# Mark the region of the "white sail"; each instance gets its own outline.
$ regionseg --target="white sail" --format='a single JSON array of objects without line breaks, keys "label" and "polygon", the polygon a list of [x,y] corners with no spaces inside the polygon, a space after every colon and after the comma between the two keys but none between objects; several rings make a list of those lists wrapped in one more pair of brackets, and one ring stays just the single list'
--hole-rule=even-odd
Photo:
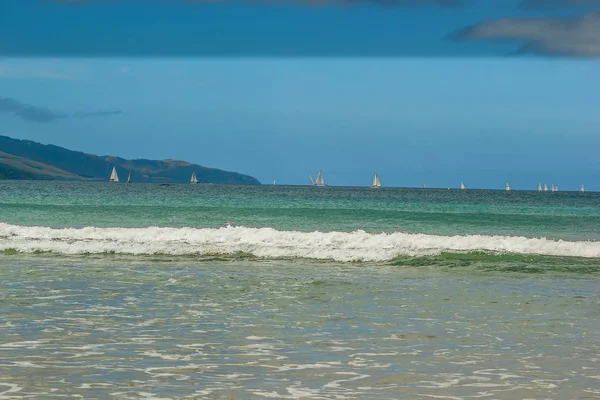
[{"label": "white sail", "polygon": [[466,190],[466,188],[463,182],[461,181],[460,185],[460,189],[462,190]]},{"label": "white sail", "polygon": [[543,184],[539,183],[537,188],[538,192],[542,192],[542,185]]},{"label": "white sail", "polygon": [[274,187],[276,184],[276,180],[274,180],[273,183]]},{"label": "white sail", "polygon": [[375,174],[371,187],[372,188],[380,188],[381,186],[380,180],[379,179],[378,174]]},{"label": "white sail", "polygon": [[511,191],[511,188],[508,182],[506,184],[506,191]]},{"label": "white sail", "polygon": [[198,183],[198,180],[196,175],[195,172],[193,172],[190,180],[190,183],[194,184]]},{"label": "white sail", "polygon": [[309,174],[309,177],[312,185],[315,186],[315,182],[311,174]]},{"label": "white sail", "polygon": [[117,175],[116,167],[113,166],[112,172],[109,179],[110,182],[119,182],[118,173]]},{"label": "white sail", "polygon": [[548,190],[548,188],[546,184],[544,184],[544,191],[547,192]]},{"label": "white sail", "polygon": [[582,192],[586,192],[585,191],[584,185],[581,185],[580,191]]},{"label": "white sail", "polygon": [[326,186],[323,176],[321,171],[319,171],[318,175],[315,182],[315,186]]}]

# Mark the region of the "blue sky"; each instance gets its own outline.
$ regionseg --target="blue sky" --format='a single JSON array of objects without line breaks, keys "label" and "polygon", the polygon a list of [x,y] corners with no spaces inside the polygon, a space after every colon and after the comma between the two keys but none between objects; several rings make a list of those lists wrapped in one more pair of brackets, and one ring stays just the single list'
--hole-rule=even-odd
[{"label": "blue sky", "polygon": [[[139,1],[99,1],[81,4],[26,0],[6,0],[0,10],[0,62],[0,134],[51,143],[86,152],[134,158],[175,158],[252,175],[265,183],[304,184],[321,169],[331,185],[367,185],[376,171],[385,186],[457,186],[462,179],[468,187],[502,188],[507,179],[514,188],[533,189],[539,181],[558,184],[563,190],[578,188],[583,182],[587,188],[600,190],[599,128],[600,124],[600,64],[586,38],[596,28],[593,0],[583,7],[570,7],[568,3],[519,5],[517,1],[495,2],[482,0],[479,6],[392,6],[366,1],[352,7],[337,1],[317,6],[300,2],[289,4],[222,3],[210,4],[163,0],[142,8]],[[518,30],[523,36],[507,42],[495,40]],[[581,37],[571,35],[577,24],[583,25]]]}]

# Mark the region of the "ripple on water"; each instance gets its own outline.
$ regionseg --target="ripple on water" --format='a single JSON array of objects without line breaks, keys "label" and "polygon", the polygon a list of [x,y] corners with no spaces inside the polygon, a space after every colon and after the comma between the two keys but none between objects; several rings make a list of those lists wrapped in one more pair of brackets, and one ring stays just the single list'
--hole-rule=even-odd
[{"label": "ripple on water", "polygon": [[276,264],[240,260],[229,264],[193,263],[154,263],[150,266],[109,264],[63,265],[56,262],[32,266],[36,274],[30,274],[18,262],[0,266],[0,306],[4,318],[0,327],[0,399],[39,398],[62,396],[89,398],[302,398],[324,399],[403,398],[466,398],[476,396],[495,398],[600,398],[597,387],[600,353],[597,281],[560,278],[542,279],[468,277],[449,274],[405,277],[401,271],[389,268],[336,266],[332,264],[305,265],[295,262]]}]

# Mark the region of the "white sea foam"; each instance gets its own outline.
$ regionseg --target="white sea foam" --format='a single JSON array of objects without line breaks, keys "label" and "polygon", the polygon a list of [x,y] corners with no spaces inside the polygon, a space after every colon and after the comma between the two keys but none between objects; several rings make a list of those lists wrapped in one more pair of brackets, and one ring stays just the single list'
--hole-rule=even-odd
[{"label": "white sea foam", "polygon": [[397,232],[393,233],[368,233],[360,230],[352,232],[317,232],[281,231],[270,228],[227,227],[219,228],[103,228],[89,227],[78,229],[72,228],[56,229],[45,227],[30,227],[0,223],[0,250],[14,249],[25,253],[40,252],[52,252],[60,254],[94,254],[111,253],[133,255],[156,254],[181,255],[228,255],[242,252],[265,258],[297,258],[330,259],[338,261],[385,261],[400,256],[417,256],[449,252],[468,252],[481,251],[533,255],[571,256],[594,258],[600,257],[600,242],[551,240],[543,238],[474,235],[462,236],[443,236]]}]

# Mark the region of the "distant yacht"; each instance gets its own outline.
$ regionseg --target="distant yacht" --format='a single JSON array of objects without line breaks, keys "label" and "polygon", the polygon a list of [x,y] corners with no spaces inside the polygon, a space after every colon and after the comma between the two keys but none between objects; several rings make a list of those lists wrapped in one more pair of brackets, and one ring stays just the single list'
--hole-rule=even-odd
[{"label": "distant yacht", "polygon": [[463,182],[461,181],[460,185],[460,189],[462,190],[466,190],[466,188]]},{"label": "distant yacht", "polygon": [[582,192],[586,192],[585,191],[584,185],[581,185],[580,191]]},{"label": "distant yacht", "polygon": [[537,189],[538,192],[542,192],[542,185],[543,184],[539,183]]},{"label": "distant yacht", "polygon": [[546,184],[544,184],[544,192],[547,192],[548,190],[548,188]]},{"label": "distant yacht", "polygon": [[113,166],[112,172],[109,179],[109,182],[119,182],[118,174],[117,173],[116,168],[117,167]]},{"label": "distant yacht", "polygon": [[273,186],[277,185],[276,184],[276,180],[273,181]]},{"label": "distant yacht", "polygon": [[506,191],[511,191],[511,188],[508,182],[507,182],[505,187]]},{"label": "distant yacht", "polygon": [[320,170],[315,181],[312,180],[312,176],[310,175],[309,175],[314,186],[317,187],[322,187],[327,186],[325,183],[322,173]]},{"label": "distant yacht", "polygon": [[193,172],[191,177],[190,182],[192,184],[197,184],[198,182],[197,176],[196,176],[195,172]]},{"label": "distant yacht", "polygon": [[422,184],[422,189],[425,189],[426,188],[426,184]]},{"label": "distant yacht", "polygon": [[558,190],[558,186],[555,186],[553,183],[551,186],[551,191],[553,192],[557,192]]},{"label": "distant yacht", "polygon": [[379,179],[378,174],[375,174],[371,187],[372,188],[380,188],[381,186],[380,180]]}]

